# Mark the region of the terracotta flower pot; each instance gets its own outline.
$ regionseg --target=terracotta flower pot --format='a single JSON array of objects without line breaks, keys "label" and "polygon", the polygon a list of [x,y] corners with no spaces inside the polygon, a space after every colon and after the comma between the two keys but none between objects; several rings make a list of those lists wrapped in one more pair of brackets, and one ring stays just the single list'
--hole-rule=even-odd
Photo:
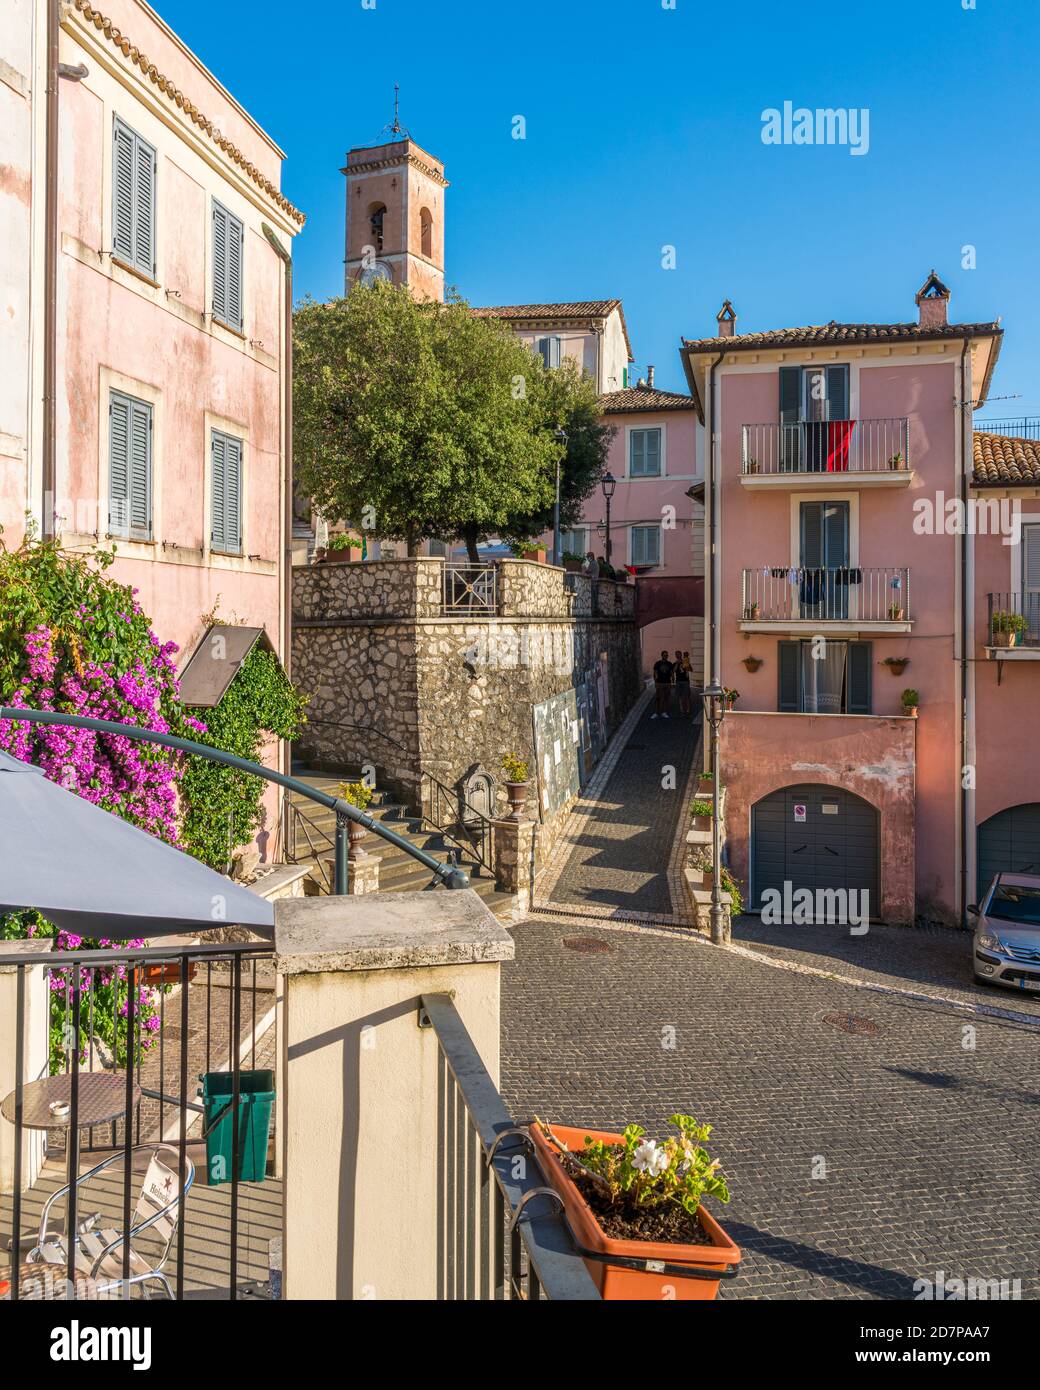
[{"label": "terracotta flower pot", "polygon": [[901,675],[909,663],[908,659],[897,659],[884,662],[892,674],[897,676]]},{"label": "terracotta flower pot", "polygon": [[749,656],[743,659],[743,664],[749,673],[754,673],[762,666],[762,659],[753,656]]},{"label": "terracotta flower pot", "polygon": [[506,819],[516,821],[521,820],[523,811],[526,801],[528,782],[514,782],[506,781],[505,785],[510,812]]},{"label": "terracotta flower pot", "polygon": [[[170,961],[147,964],[143,967],[143,984],[150,987],[165,985],[176,985],[181,983],[181,966],[179,961]],[[193,982],[197,972],[197,962],[191,961],[188,965],[187,979],[189,983]]]},{"label": "terracotta flower pot", "polygon": [[1009,648],[1012,644],[1012,636],[1011,632],[999,631],[992,634],[992,645],[1001,648]]},{"label": "terracotta flower pot", "polygon": [[543,564],[546,562],[547,553],[544,547],[539,547],[523,551],[523,559]]},{"label": "terracotta flower pot", "polygon": [[905,716],[917,718],[918,713],[918,708],[917,704],[912,706],[903,706],[903,712]]},{"label": "terracotta flower pot", "polygon": [[[565,1215],[575,1239],[582,1248],[597,1254],[721,1271],[740,1262],[741,1252],[702,1204],[697,1213],[704,1239],[699,1245],[609,1238],[576,1186],[565,1173],[554,1149],[535,1125],[530,1128],[539,1164],[547,1181],[563,1200]],[[717,1298],[720,1279],[686,1278],[676,1274],[630,1269],[596,1259],[585,1260],[590,1273],[605,1300],[677,1301],[707,1301]],[[552,1133],[574,1153],[581,1151],[586,1136],[609,1144],[622,1142],[621,1134],[552,1124]]]},{"label": "terracotta flower pot", "polygon": [[362,558],[362,547],[357,546],[343,548],[327,549],[323,562],[339,564],[360,562]]},{"label": "terracotta flower pot", "polygon": [[578,573],[582,572],[583,564],[582,560],[565,560],[562,565],[567,573]]},{"label": "terracotta flower pot", "polygon": [[360,852],[359,847],[367,832],[364,827],[354,822],[348,822],[348,858],[356,858]]}]

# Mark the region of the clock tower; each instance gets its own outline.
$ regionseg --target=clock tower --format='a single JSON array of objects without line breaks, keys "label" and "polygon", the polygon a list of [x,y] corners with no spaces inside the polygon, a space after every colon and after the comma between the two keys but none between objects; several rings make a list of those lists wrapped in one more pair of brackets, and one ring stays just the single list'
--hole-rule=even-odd
[{"label": "clock tower", "polygon": [[444,206],[447,184],[442,163],[417,145],[395,120],[387,139],[375,145],[356,147],[348,151],[346,167],[341,170],[346,178],[345,290],[380,279],[407,286],[416,300],[444,300]]}]

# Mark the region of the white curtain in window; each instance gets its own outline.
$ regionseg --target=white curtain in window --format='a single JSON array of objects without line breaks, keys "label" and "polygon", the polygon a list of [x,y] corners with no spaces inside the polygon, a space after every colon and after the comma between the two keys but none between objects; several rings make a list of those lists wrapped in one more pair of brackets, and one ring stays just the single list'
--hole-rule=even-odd
[{"label": "white curtain in window", "polygon": [[829,714],[841,713],[847,655],[847,643],[828,641],[821,656],[814,655],[814,643],[805,641],[802,645],[802,676],[803,712]]}]

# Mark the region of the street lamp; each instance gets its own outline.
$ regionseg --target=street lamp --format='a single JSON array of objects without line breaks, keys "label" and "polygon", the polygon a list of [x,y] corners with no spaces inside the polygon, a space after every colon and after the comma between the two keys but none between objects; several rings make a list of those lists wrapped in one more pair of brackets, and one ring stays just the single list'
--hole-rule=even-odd
[{"label": "street lamp", "polygon": [[605,559],[608,567],[611,563],[612,548],[611,543],[610,512],[611,501],[616,485],[616,480],[608,470],[601,476],[601,485],[606,507],[606,518]]},{"label": "street lamp", "polygon": [[719,733],[725,710],[725,690],[716,679],[701,691],[704,713],[711,732],[711,768],[713,776],[712,805],[712,880],[710,918],[711,939],[714,944],[726,944],[729,938],[728,925],[721,901],[721,849]]},{"label": "street lamp", "polygon": [[564,445],[564,454],[557,458],[556,464],[552,562],[554,566],[560,566],[562,562],[561,551],[560,508],[561,476],[561,462],[566,453],[566,448],[568,437],[564,429],[560,428],[555,431],[555,439]]}]

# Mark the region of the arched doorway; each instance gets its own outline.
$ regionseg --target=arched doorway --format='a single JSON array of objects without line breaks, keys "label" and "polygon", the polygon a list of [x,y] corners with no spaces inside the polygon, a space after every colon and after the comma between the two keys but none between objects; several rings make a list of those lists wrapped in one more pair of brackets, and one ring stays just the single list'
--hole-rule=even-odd
[{"label": "arched doorway", "polygon": [[878,811],[865,800],[841,788],[815,784],[802,784],[779,789],[756,802],[752,809],[750,873],[751,906],[761,908],[763,891],[775,888],[782,896],[788,883],[792,894],[801,889],[839,889],[869,893],[870,916],[880,915],[880,820]]},{"label": "arched doorway", "polygon": [[976,898],[980,899],[998,872],[1024,872],[1040,874],[1040,803],[1027,803],[1011,807],[997,813],[977,827],[977,853]]}]

